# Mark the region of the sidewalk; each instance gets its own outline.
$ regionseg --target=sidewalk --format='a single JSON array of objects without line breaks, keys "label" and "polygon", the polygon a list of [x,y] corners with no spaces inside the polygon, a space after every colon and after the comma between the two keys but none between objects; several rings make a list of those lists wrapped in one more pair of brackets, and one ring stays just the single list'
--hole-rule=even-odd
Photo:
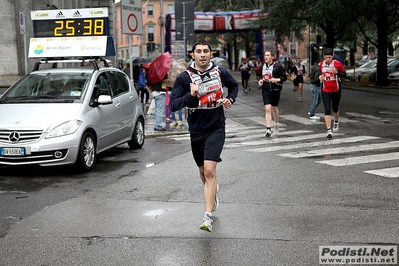
[{"label": "sidewalk", "polygon": [[[182,128],[181,126],[173,127],[171,123],[164,123],[166,130],[161,132],[154,131],[155,117],[154,115],[146,115],[145,132],[146,138],[151,138],[153,137],[164,136],[182,134],[188,134],[188,126],[186,120],[186,114],[187,113],[183,112],[183,121],[185,124]],[[382,94],[386,94],[390,95],[399,96],[399,87],[394,85],[389,86],[385,87],[378,86],[371,84],[367,86],[361,85],[357,82],[356,83],[351,81],[345,80],[342,84],[343,89],[351,90],[355,90],[375,93]],[[237,81],[241,89],[241,75],[239,71],[229,71],[232,75]],[[251,77],[251,82],[255,82],[255,77]],[[305,79],[305,84],[309,84],[309,80]]]}]

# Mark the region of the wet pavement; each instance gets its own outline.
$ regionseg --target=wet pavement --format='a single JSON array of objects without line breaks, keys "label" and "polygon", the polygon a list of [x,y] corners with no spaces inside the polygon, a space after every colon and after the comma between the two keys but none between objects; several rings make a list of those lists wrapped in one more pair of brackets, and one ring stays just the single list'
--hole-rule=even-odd
[{"label": "wet pavement", "polygon": [[[218,172],[221,188],[218,196],[222,203],[214,217],[215,221],[212,234],[198,229],[203,213],[203,201],[202,184],[198,179],[198,170],[192,160],[191,152],[183,152],[176,156],[172,156],[141,171],[132,170],[112,184],[102,186],[70,199],[49,206],[13,223],[4,238],[0,238],[0,265],[217,265],[318,265],[318,251],[320,246],[337,245],[398,244],[397,224],[398,213],[395,195],[396,180],[369,177],[359,171],[331,168],[327,168],[310,160],[291,161],[271,153],[252,153],[228,147],[223,153],[223,167]],[[147,115],[146,128],[147,137],[187,133],[187,124],[181,127],[175,127],[165,122],[166,132],[153,131],[155,119],[154,115]],[[376,88],[345,84],[343,88],[399,95],[397,89]],[[255,107],[245,106],[246,113],[254,112]],[[239,73],[233,72],[233,76],[239,81]],[[237,103],[238,108],[245,108]]]}]

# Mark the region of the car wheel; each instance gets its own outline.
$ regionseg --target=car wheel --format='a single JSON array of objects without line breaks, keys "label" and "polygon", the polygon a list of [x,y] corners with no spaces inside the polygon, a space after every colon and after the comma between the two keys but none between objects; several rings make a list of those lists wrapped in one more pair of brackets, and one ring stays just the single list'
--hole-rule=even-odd
[{"label": "car wheel", "polygon": [[79,151],[77,161],[78,166],[83,170],[92,170],[94,167],[96,159],[96,143],[93,134],[89,132],[85,132],[83,136],[79,147]]},{"label": "car wheel", "polygon": [[145,137],[144,122],[142,118],[138,118],[135,126],[134,129],[131,140],[127,142],[129,147],[132,149],[138,149],[142,147],[144,143]]}]

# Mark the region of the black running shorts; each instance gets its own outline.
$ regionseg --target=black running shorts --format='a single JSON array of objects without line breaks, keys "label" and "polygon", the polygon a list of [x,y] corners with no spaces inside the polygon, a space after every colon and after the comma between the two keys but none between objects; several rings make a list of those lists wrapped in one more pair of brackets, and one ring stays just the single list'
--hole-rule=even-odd
[{"label": "black running shorts", "polygon": [[198,134],[196,133],[190,133],[191,144],[192,152],[194,159],[198,167],[204,166],[204,160],[208,160],[212,161],[221,162],[222,160],[220,156],[224,145],[225,139],[225,126],[216,129],[210,132]]}]

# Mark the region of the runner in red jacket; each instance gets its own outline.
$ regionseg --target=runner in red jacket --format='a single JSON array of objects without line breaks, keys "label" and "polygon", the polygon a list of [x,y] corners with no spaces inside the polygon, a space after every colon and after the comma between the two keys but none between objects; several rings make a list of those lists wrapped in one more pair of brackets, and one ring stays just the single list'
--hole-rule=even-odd
[{"label": "runner in red jacket", "polygon": [[[319,78],[321,82],[322,96],[323,103],[325,108],[325,123],[327,130],[327,138],[330,139],[332,138],[332,132],[338,132],[339,128],[339,105],[341,97],[341,83],[340,78],[346,78],[346,72],[344,67],[341,62],[337,60],[333,60],[333,50],[330,48],[324,48],[324,61],[320,62],[319,65],[321,74]],[[331,131],[331,110],[332,108],[334,119],[333,128]]]}]

